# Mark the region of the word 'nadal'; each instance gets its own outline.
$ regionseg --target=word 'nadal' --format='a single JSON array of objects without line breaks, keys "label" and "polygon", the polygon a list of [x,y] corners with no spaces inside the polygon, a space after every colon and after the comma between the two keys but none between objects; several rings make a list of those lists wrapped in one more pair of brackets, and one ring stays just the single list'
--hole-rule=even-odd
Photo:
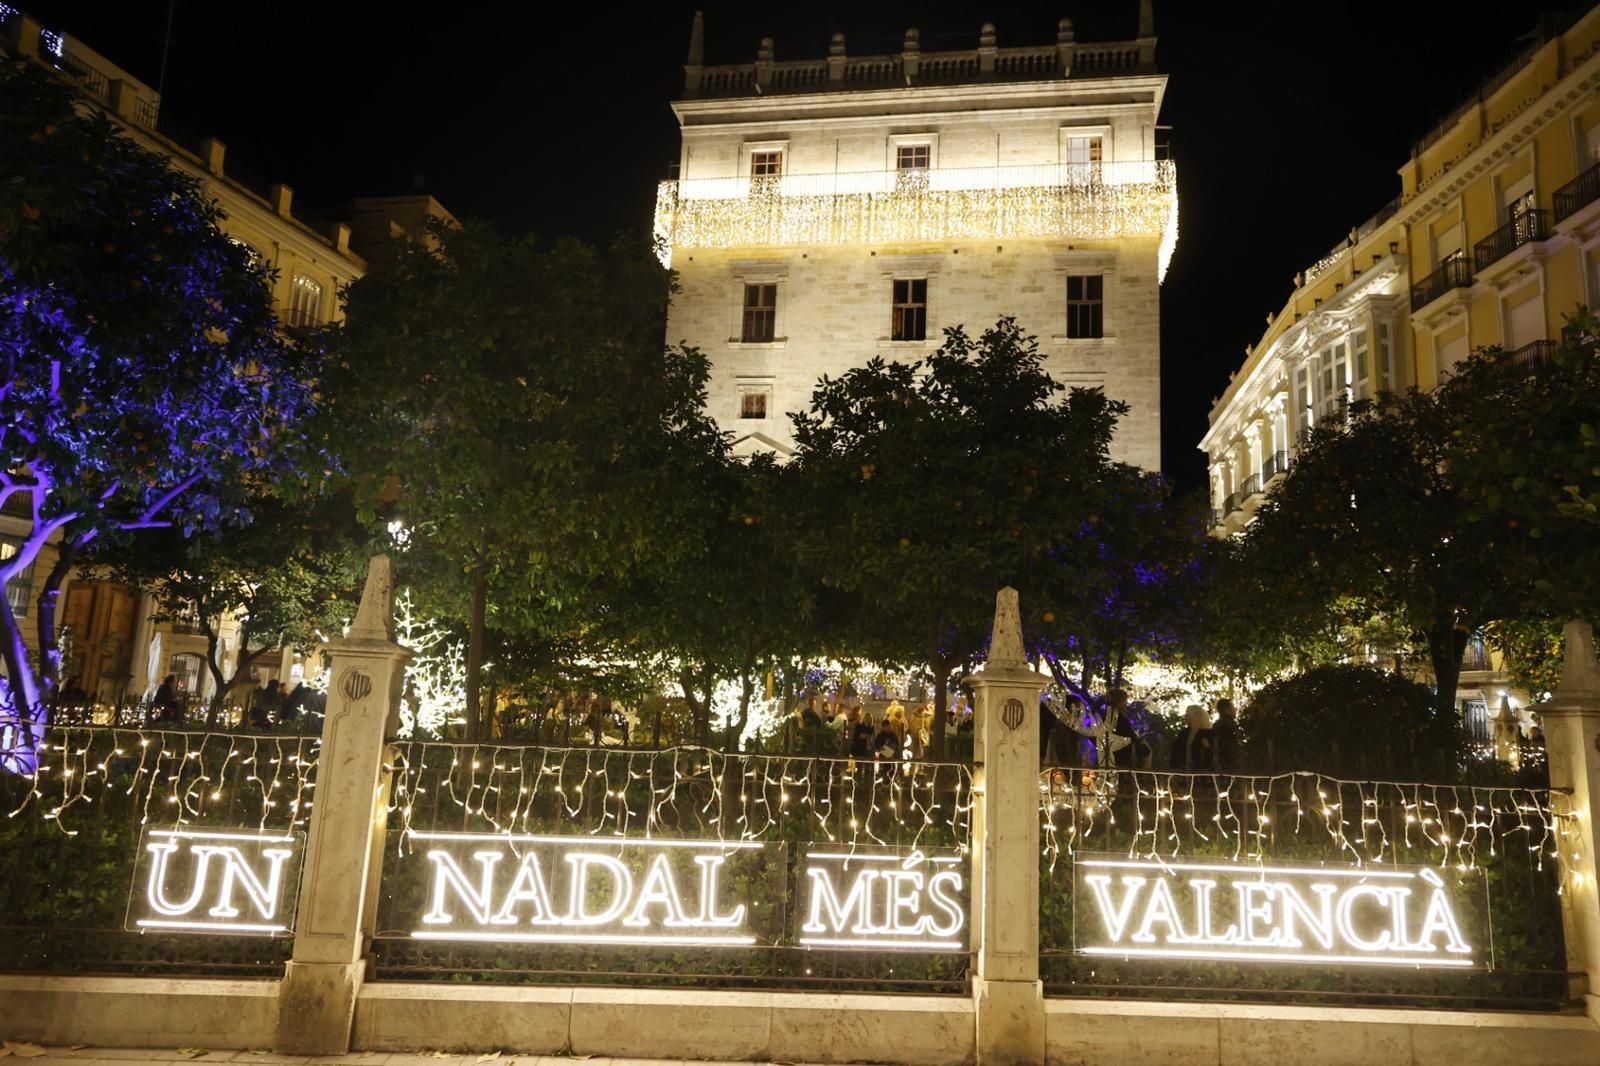
[{"label": "word 'nadal'", "polygon": [[1080,898],[1089,903],[1093,918],[1080,917],[1079,950],[1091,954],[1180,958],[1223,958],[1244,961],[1301,961],[1461,967],[1473,966],[1472,949],[1464,938],[1445,881],[1432,868],[1334,868],[1252,867],[1084,859],[1077,863]]},{"label": "word 'nadal'", "polygon": [[746,905],[730,905],[723,899],[727,879],[723,870],[733,854],[763,848],[762,844],[660,840],[599,841],[588,838],[413,832],[410,838],[429,844],[426,857],[429,867],[428,907],[412,937],[424,939],[607,943],[753,944],[755,938],[746,931]]}]

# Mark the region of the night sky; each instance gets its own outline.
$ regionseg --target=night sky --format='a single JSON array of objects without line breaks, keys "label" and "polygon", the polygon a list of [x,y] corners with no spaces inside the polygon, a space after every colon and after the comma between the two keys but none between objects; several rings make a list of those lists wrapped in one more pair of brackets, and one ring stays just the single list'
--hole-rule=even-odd
[{"label": "night sky", "polygon": [[[975,48],[981,23],[995,22],[1000,46],[1053,43],[1059,16],[1073,17],[1079,41],[1131,39],[1137,30],[1137,0],[1050,5],[862,5],[833,15],[820,5],[566,4],[303,2],[245,3],[177,0],[166,65],[163,111],[197,132],[216,136],[256,171],[291,185],[302,202],[335,209],[351,196],[429,192],[457,215],[484,218],[510,231],[603,240],[620,229],[648,229],[656,182],[677,158],[676,125],[668,104],[679,89],[692,10],[706,8],[706,63],[752,62],[760,36],[774,36],[778,60],[822,57],[832,32],[844,31],[851,54],[898,52],[905,27],[918,26],[924,51]],[[1180,175],[1180,241],[1162,294],[1163,466],[1185,492],[1205,483],[1199,441],[1210,404],[1290,290],[1291,278],[1397,193],[1408,146],[1509,57],[1542,11],[1571,5],[1445,0],[1297,4],[1156,0],[1158,64],[1170,77],[1162,116]],[[169,0],[20,0],[22,8],[154,85],[160,79]]]}]

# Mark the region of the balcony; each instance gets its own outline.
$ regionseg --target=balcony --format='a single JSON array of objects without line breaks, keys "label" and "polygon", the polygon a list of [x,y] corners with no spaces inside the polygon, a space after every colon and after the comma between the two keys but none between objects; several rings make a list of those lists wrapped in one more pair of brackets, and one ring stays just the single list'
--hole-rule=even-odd
[{"label": "balcony", "polygon": [[1411,307],[1413,312],[1417,312],[1454,290],[1470,286],[1474,278],[1471,265],[1464,256],[1456,255],[1446,260],[1431,274],[1411,287]]},{"label": "balcony", "polygon": [[1262,478],[1264,484],[1270,484],[1274,478],[1288,471],[1290,463],[1287,451],[1280,450],[1270,455],[1263,461]]},{"label": "balcony", "polygon": [[1241,504],[1238,492],[1227,496],[1224,501],[1222,509],[1222,513],[1224,518],[1241,509]]},{"label": "balcony", "polygon": [[1551,365],[1556,347],[1555,342],[1548,340],[1538,340],[1523,345],[1505,353],[1505,359],[1513,365],[1532,373]]},{"label": "balcony", "polygon": [[1176,236],[1177,205],[1174,164],[1169,160],[1154,160],[822,174],[789,174],[771,178],[725,177],[662,182],[658,189],[654,231],[669,253],[674,249],[930,241],[961,239],[1048,239],[1149,237],[1163,239],[1163,266]]},{"label": "balcony", "polygon": [[1549,238],[1548,211],[1530,209],[1519,213],[1488,237],[1474,245],[1474,260],[1477,273],[1482,273],[1517,249]]},{"label": "balcony", "polygon": [[1253,474],[1244,479],[1237,494],[1241,504],[1260,494],[1261,488],[1261,479],[1259,475]]},{"label": "balcony", "polygon": [[1599,162],[1553,193],[1553,205],[1554,221],[1559,224],[1600,198],[1600,163]]}]

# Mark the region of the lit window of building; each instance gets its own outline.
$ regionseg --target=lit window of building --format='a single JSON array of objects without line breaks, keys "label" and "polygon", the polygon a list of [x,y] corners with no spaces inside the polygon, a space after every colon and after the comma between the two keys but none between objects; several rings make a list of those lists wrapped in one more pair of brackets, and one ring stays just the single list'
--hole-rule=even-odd
[{"label": "lit window of building", "polygon": [[744,285],[743,314],[741,340],[747,343],[757,343],[772,342],[775,338],[777,285],[773,283],[756,283]]},{"label": "lit window of building", "polygon": [[747,389],[741,390],[740,401],[740,418],[747,420],[756,420],[768,418],[768,392],[763,389]]},{"label": "lit window of building", "polygon": [[898,341],[920,341],[926,339],[927,279],[894,279],[893,284],[893,307],[891,339]]},{"label": "lit window of building", "polygon": [[[29,614],[29,604],[32,597],[32,579],[33,565],[31,563],[7,583],[5,591],[7,601],[14,617],[23,618]],[[21,547],[21,539],[7,536],[0,536],[0,563],[13,559]]]},{"label": "lit window of building", "polygon": [[293,279],[288,319],[288,324],[297,327],[319,326],[322,322],[323,285],[315,280],[303,274],[296,274]]},{"label": "lit window of building", "polygon": [[1099,338],[1103,336],[1104,324],[1103,275],[1068,275],[1067,280],[1067,337],[1074,339]]},{"label": "lit window of building", "polygon": [[751,178],[756,179],[769,179],[781,177],[783,170],[783,159],[784,153],[780,150],[759,150],[751,153]]},{"label": "lit window of building", "polygon": [[931,144],[902,144],[897,147],[896,169],[901,172],[914,171],[927,171],[931,164]]}]

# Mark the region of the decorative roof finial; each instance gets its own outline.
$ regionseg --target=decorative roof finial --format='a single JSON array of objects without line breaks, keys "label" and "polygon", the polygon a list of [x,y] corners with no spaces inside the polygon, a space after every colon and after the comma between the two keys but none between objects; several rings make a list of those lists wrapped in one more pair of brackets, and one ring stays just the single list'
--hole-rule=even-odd
[{"label": "decorative roof finial", "polygon": [[703,12],[698,10],[694,12],[686,62],[687,66],[699,66],[703,64]]}]

